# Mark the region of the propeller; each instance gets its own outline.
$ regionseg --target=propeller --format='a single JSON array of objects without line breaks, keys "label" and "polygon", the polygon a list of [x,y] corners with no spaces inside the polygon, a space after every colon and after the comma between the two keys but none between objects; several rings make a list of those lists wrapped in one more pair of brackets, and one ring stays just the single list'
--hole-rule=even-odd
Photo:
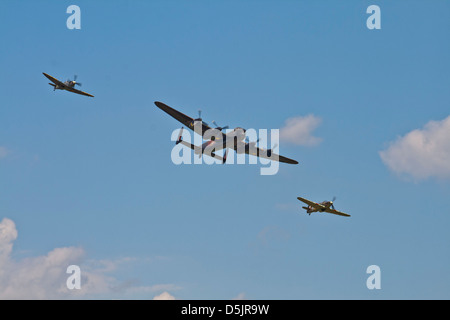
[{"label": "propeller", "polygon": [[[75,74],[73,78],[74,85],[82,86],[82,83],[79,83],[76,81],[78,76]],[[71,82],[73,81],[69,79],[68,81]]]},{"label": "propeller", "polygon": [[334,211],[335,209],[333,202],[336,200],[336,196],[334,196],[331,202],[331,206],[333,209]]},{"label": "propeller", "polygon": [[194,119],[194,121],[202,121],[201,112],[202,112],[199,108],[198,113],[198,118]]},{"label": "propeller", "polygon": [[198,121],[199,121],[206,125],[208,125],[207,123],[203,121],[201,115],[202,111],[200,108],[198,111],[198,118],[193,120],[195,121],[193,122]]},{"label": "propeller", "polygon": [[218,126],[218,125],[213,119],[212,123],[217,127],[215,129],[222,131],[222,130],[227,129],[230,127],[227,125],[223,127]]},{"label": "propeller", "polygon": [[201,116],[202,110],[199,109],[198,112],[198,118],[194,119],[196,121],[202,121],[202,117]]}]

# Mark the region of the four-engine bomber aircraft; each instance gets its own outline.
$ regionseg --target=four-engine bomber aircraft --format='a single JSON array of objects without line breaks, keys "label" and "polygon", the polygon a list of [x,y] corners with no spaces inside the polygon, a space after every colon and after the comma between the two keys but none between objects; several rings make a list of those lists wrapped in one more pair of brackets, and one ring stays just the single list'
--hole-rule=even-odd
[{"label": "four-engine bomber aircraft", "polygon": [[307,207],[301,207],[310,215],[314,212],[325,212],[334,214],[342,216],[351,217],[348,214],[335,210],[333,203],[334,202],[336,198],[334,197],[332,201],[324,201],[320,203],[316,203],[301,197],[296,198],[309,206]]},{"label": "four-engine bomber aircraft", "polygon": [[68,80],[64,82],[62,82],[55,78],[45,73],[43,73],[45,77],[47,77],[50,81],[54,82],[48,84],[54,87],[54,91],[58,89],[61,90],[65,90],[82,95],[88,96],[90,97],[94,97],[94,96],[90,94],[74,88],[75,85],[81,86],[81,83],[76,82],[77,77],[75,74],[74,79],[75,80]]},{"label": "four-engine bomber aircraft", "polygon": [[[245,129],[238,127],[232,131],[227,133],[221,132],[229,126],[221,127],[217,126],[214,128],[209,127],[207,123],[203,122],[199,110],[199,118],[194,119],[168,106],[161,102],[156,101],[155,105],[189,128],[200,134],[207,141],[200,146],[197,146],[182,140],[182,132],[183,128],[181,128],[176,144],[180,143],[192,149],[198,155],[204,154],[209,155],[225,163],[227,154],[228,148],[234,149],[238,153],[244,153],[268,159],[291,164],[298,164],[298,161],[273,153],[271,149],[264,149],[256,147],[256,142],[245,142]],[[226,149],[223,158],[212,151],[221,150]]]}]

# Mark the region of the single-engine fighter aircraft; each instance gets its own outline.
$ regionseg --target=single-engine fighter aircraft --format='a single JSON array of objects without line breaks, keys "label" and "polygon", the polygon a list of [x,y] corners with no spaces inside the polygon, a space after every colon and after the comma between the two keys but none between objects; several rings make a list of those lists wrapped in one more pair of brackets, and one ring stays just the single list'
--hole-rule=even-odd
[{"label": "single-engine fighter aircraft", "polygon": [[[232,148],[238,153],[244,153],[280,162],[292,164],[299,164],[296,160],[290,159],[272,152],[272,149],[257,148],[256,142],[246,142],[245,129],[238,127],[232,131],[224,134],[222,130],[227,129],[229,126],[219,127],[214,121],[212,122],[216,127],[212,128],[201,119],[201,112],[199,109],[199,117],[194,119],[156,100],[155,105],[159,108],[164,111],[187,127],[200,134],[207,141],[200,146],[197,146],[182,140],[182,134],[183,126],[181,129],[176,144],[180,143],[192,149],[198,155],[204,154],[209,155],[225,163],[227,155],[228,148]],[[226,149],[222,158],[212,151]]]},{"label": "single-engine fighter aircraft", "polygon": [[310,215],[314,212],[325,212],[334,214],[342,216],[351,217],[348,214],[335,210],[333,202],[334,202],[336,198],[334,197],[332,201],[324,201],[320,203],[316,203],[301,197],[296,198],[309,206],[307,207],[303,206],[302,208],[306,210],[306,212]]},{"label": "single-engine fighter aircraft", "polygon": [[55,78],[45,73],[43,73],[49,80],[53,82],[48,84],[54,87],[54,91],[58,89],[61,90],[66,90],[75,93],[91,97],[95,97],[94,96],[90,94],[74,88],[75,86],[76,85],[81,86],[81,83],[77,82],[76,81],[77,77],[75,74],[74,79],[75,80],[68,80],[64,82],[62,82]]}]

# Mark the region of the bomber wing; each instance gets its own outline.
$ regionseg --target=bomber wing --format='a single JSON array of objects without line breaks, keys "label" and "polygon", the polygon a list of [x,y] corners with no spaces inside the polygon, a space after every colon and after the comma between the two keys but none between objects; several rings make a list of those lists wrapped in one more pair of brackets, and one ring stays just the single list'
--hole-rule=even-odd
[{"label": "bomber wing", "polygon": [[275,161],[292,164],[298,164],[298,161],[289,158],[273,153],[270,154],[270,158],[268,155],[267,150],[256,147],[252,148],[246,147],[245,149],[245,153],[251,155]]},{"label": "bomber wing", "polygon": [[[194,130],[194,122],[196,120],[172,108],[161,102],[157,101],[155,103],[156,106],[186,126],[192,130]],[[202,136],[204,135],[206,131],[212,129],[212,128],[207,125],[203,122],[202,123]],[[222,136],[224,135],[222,132]]]}]

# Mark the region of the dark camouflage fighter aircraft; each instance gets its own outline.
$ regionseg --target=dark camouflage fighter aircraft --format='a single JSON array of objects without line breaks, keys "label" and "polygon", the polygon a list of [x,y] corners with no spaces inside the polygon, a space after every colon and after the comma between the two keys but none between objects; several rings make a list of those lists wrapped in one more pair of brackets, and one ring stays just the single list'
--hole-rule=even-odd
[{"label": "dark camouflage fighter aircraft", "polygon": [[54,87],[54,91],[58,89],[61,90],[65,90],[82,95],[88,96],[90,97],[94,97],[94,96],[90,94],[77,89],[75,89],[75,85],[81,86],[81,83],[76,82],[77,77],[75,74],[74,79],[75,80],[68,80],[64,82],[62,82],[55,78],[45,73],[43,73],[45,77],[47,77],[50,81],[54,82],[48,84]]}]

